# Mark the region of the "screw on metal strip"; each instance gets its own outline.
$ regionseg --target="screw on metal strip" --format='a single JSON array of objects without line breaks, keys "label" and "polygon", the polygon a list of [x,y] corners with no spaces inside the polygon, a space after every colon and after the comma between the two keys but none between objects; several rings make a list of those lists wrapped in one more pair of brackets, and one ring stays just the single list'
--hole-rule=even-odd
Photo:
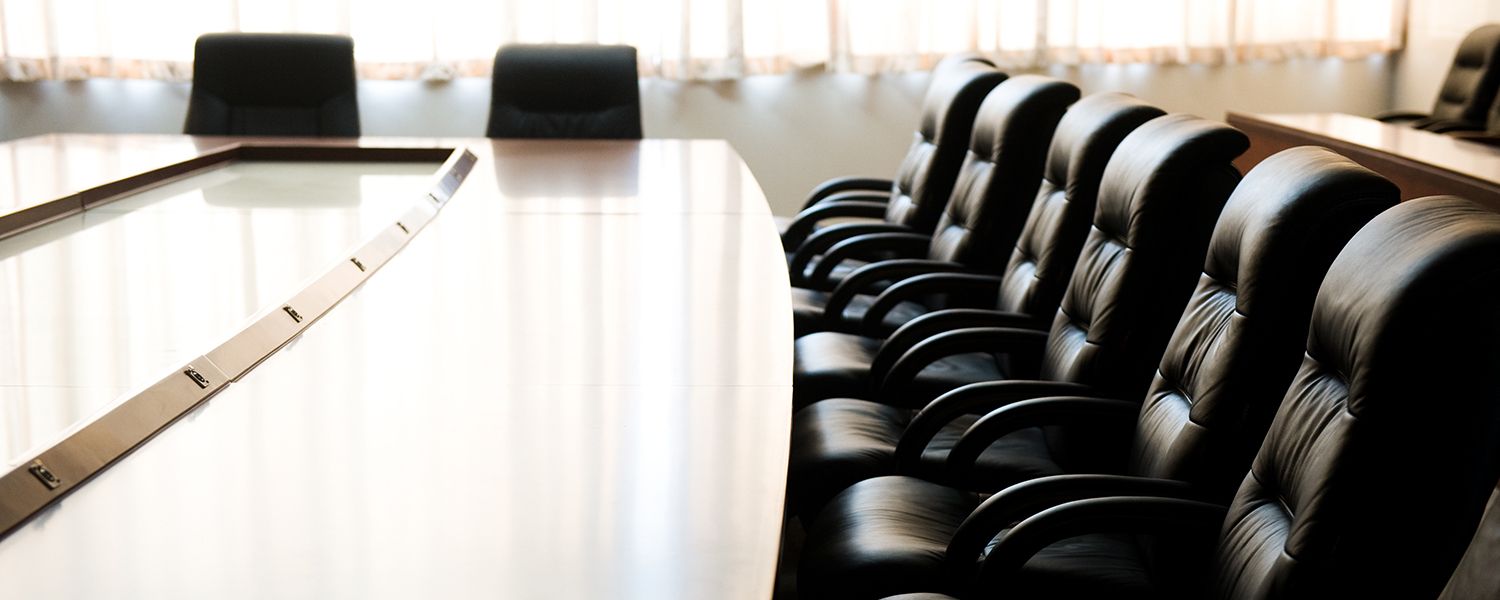
[{"label": "screw on metal strip", "polygon": [[366,271],[365,267],[362,263],[357,257],[351,257],[350,261],[362,272]]},{"label": "screw on metal strip", "polygon": [[297,323],[302,323],[302,316],[292,307],[288,305],[283,307],[283,310]]},{"label": "screw on metal strip", "polygon": [[209,380],[200,373],[190,366],[182,372],[191,379],[201,389],[206,389],[210,384]]}]

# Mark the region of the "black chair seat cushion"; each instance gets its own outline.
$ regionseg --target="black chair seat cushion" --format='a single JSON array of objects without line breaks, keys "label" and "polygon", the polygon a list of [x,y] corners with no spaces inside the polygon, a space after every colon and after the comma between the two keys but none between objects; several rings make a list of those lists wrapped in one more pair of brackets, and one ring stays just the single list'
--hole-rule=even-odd
[{"label": "black chair seat cushion", "polygon": [[981,501],[983,496],[908,477],[884,477],[860,482],[836,496],[814,522],[804,547],[797,577],[799,598],[880,598],[890,594],[946,588],[941,568],[947,545],[961,522]]},{"label": "black chair seat cushion", "polygon": [[[953,582],[946,580],[942,565],[950,538],[966,517],[977,507],[983,496],[913,477],[892,476],[861,481],[835,497],[816,520],[805,548],[798,578],[799,591],[811,597],[879,598],[889,594],[948,588]],[[1013,579],[1003,592],[1005,598],[1155,598],[1159,594],[1153,589],[1139,545],[1128,535],[1092,534],[1067,539],[1045,548],[1028,561],[1020,577]]]},{"label": "black chair seat cushion", "polygon": [[[828,330],[828,323],[821,323],[829,293],[793,287],[794,332],[797,337],[812,335]],[[838,327],[852,327],[856,324],[860,323],[877,296],[857,294],[843,312],[844,319],[838,323]],[[894,329],[909,320],[926,313],[931,310],[918,303],[909,301],[898,304],[889,312],[884,320],[887,325]],[[841,266],[834,270],[835,276],[842,276],[849,271]]]},{"label": "black chair seat cushion", "polygon": [[[869,368],[883,341],[858,335],[835,332],[816,332],[798,337],[795,341],[794,364],[794,411],[824,398],[867,398],[870,392]],[[932,398],[966,384],[1007,378],[989,354],[962,354],[943,358],[924,369],[913,382],[911,390]]]},{"label": "black chair seat cushion", "polygon": [[[797,412],[793,418],[789,471],[788,496],[795,510],[806,520],[812,518],[833,497],[856,482],[895,473],[895,446],[915,413],[909,410],[869,401],[845,398],[834,398],[817,402]],[[1026,428],[1003,437],[981,455],[975,473],[982,474],[982,480],[964,482],[965,489],[998,489],[1020,481],[1062,473],[1063,469],[1050,457],[1042,431],[1037,428]],[[923,452],[917,475],[929,479],[940,479],[948,452],[976,416],[957,418],[934,437]]]}]

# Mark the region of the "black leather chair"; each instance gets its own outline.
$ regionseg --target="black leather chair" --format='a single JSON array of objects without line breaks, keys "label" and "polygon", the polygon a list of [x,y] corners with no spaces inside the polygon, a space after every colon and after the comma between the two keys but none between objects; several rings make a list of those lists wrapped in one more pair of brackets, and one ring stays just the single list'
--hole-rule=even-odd
[{"label": "black leather chair", "polygon": [[[799,407],[821,398],[868,396],[870,367],[885,338],[896,328],[934,308],[928,297],[940,293],[956,303],[968,297],[987,297],[996,311],[1014,314],[1016,324],[1043,330],[1055,313],[1090,226],[1101,179],[1108,160],[1125,136],[1147,121],[1164,114],[1162,110],[1122,93],[1093,94],[1074,104],[1062,118],[1051,143],[1044,176],[1034,204],[1018,237],[1002,276],[976,273],[927,273],[901,280],[875,296],[834,291],[832,303],[824,306],[822,319],[840,321],[823,327],[828,330],[797,338],[794,368],[794,396]],[[952,310],[950,316],[966,313]]]},{"label": "black leather chair", "polygon": [[[1164,495],[1069,499],[1064,495],[1039,498],[993,546],[980,569],[978,589],[1021,597],[1038,550],[1093,532],[1158,536],[1152,554],[1138,557],[1153,580],[1153,597],[1172,597],[1166,583],[1192,598],[1430,598],[1438,596],[1465,552],[1500,473],[1500,351],[1500,315],[1488,305],[1500,290],[1500,215],[1458,197],[1431,197],[1405,202],[1376,218],[1350,242],[1331,268],[1316,301],[1304,360],[1246,477],[1228,506]],[[1176,556],[1192,555],[1190,540],[1205,533],[1217,536],[1198,553],[1211,561],[1159,561],[1165,541],[1182,536],[1186,544]],[[1207,578],[1207,584],[1194,590],[1191,581]]]},{"label": "black leather chair", "polygon": [[1463,556],[1438,600],[1460,600],[1500,598],[1500,568],[1496,568],[1500,563],[1500,487],[1492,495],[1481,522]]},{"label": "black leather chair", "polygon": [[[836,498],[824,513],[828,520],[845,525],[828,528],[821,517],[810,539],[805,561],[812,585],[840,585],[848,556],[829,556],[823,548],[852,539],[884,535],[870,559],[939,578],[949,555],[948,571],[966,571],[990,540],[1012,524],[1006,517],[1027,506],[1019,499],[1036,498],[1038,488],[1076,497],[1159,493],[1228,502],[1261,442],[1275,410],[1299,366],[1317,288],[1338,253],[1361,226],[1397,202],[1398,189],[1386,179],[1326,149],[1305,147],[1277,153],[1249,173],[1230,199],[1216,227],[1199,283],[1178,323],[1149,391],[1142,402],[1083,397],[1054,397],[1019,400],[1002,405],[967,428],[946,456],[946,472],[936,475],[959,485],[952,487],[910,477],[885,477],[860,482]],[[1132,539],[1096,534],[1077,538],[1043,551],[1028,571],[1027,594],[1046,588],[1061,597],[1118,596],[1155,591],[1132,558],[1139,553]],[[1054,473],[1081,473],[1077,465],[1106,465],[1130,457],[1123,475],[1062,475],[1037,478],[1004,489],[989,501],[967,491],[987,486],[982,459],[987,452],[995,462],[1047,464]],[[962,409],[940,416],[938,401],[921,415],[901,444],[908,452],[920,452],[944,421],[963,415]],[[1023,457],[1005,457],[992,443],[1031,430],[1048,443]],[[1079,434],[1106,439],[1134,430],[1134,441],[1116,445],[1075,443]],[[1051,451],[1054,439],[1101,455],[1092,457],[1066,456]],[[935,556],[913,540],[940,539],[944,549]]]},{"label": "black leather chair", "polygon": [[618,45],[512,44],[501,47],[495,55],[492,77],[492,95],[486,136],[492,138],[635,139],[643,137],[636,48]]},{"label": "black leather chair", "polygon": [[1500,91],[1500,24],[1491,24],[1474,29],[1462,40],[1431,112],[1427,114],[1403,111],[1383,113],[1375,118],[1386,122],[1410,125],[1417,128],[1437,132],[1483,130],[1487,111]]},{"label": "black leather chair", "polygon": [[[923,102],[920,125],[895,177],[883,192],[852,189],[857,182],[837,180],[825,184],[815,191],[807,206],[782,230],[782,241],[790,261],[797,250],[815,230],[832,229],[840,233],[825,233],[824,241],[837,241],[839,237],[878,232],[903,232],[929,234],[935,227],[953,190],[959,169],[965,158],[978,109],[986,96],[1007,77],[987,61],[960,54],[945,61],[935,72]],[[849,218],[879,219],[875,222],[861,222],[821,227],[828,220]],[[832,279],[837,280],[844,272],[838,272]]]},{"label": "black leather chair", "polygon": [[191,135],[237,135],[358,137],[360,130],[352,38],[345,36],[300,34],[266,34],[222,33],[202,35],[196,42],[193,80],[184,132]]},{"label": "black leather chair", "polygon": [[[865,263],[843,277],[832,293],[803,288],[793,288],[794,330],[797,336],[844,324],[842,319],[824,319],[824,310],[831,300],[844,307],[847,299],[883,283],[927,272],[998,272],[1006,255],[1003,249],[1013,248],[1032,206],[1042,178],[1047,151],[1060,118],[1079,97],[1078,88],[1070,83],[1036,74],[1011,78],[993,89],[980,107],[969,140],[969,149],[933,235],[906,232],[880,232],[845,237],[846,228],[831,227],[813,234],[798,249],[788,266],[794,280],[816,288],[827,287],[835,268],[848,257],[873,256],[885,252],[910,258]],[[860,310],[857,305],[838,311],[846,313]]]},{"label": "black leather chair", "polygon": [[[968,405],[960,412],[982,414],[986,403],[1051,395],[1099,395],[1112,398],[1141,398],[1198,276],[1218,212],[1241,177],[1230,162],[1249,146],[1243,133],[1221,124],[1181,114],[1158,117],[1140,126],[1118,146],[1104,172],[1093,224],[1049,332],[1011,327],[975,327],[972,319],[959,324],[966,328],[939,333],[911,346],[887,370],[877,361],[873,372],[886,374],[886,387],[878,390],[874,400],[839,398],[816,401],[794,414],[788,492],[792,508],[802,515],[812,515],[825,500],[856,481],[893,472],[917,408],[943,412]],[[1039,430],[1029,430],[1005,437],[985,459],[985,477],[996,486],[1058,472],[1048,455],[1059,440],[1047,440]],[[926,474],[940,470],[947,450],[974,417],[959,417],[937,432],[924,453],[918,445],[911,469]],[[902,343],[902,331],[920,327],[922,319],[941,318],[941,311],[909,322],[886,343]],[[939,393],[979,381],[980,394],[956,390],[929,404]],[[1040,361],[1040,368],[1007,368]],[[1078,464],[1077,469],[1095,473],[1100,469]],[[883,349],[877,360],[891,355]]]}]

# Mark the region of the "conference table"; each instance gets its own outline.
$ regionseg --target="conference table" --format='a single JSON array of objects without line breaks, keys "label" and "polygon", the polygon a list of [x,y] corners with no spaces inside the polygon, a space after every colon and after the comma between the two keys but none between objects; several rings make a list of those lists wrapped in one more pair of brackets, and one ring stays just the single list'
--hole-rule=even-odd
[{"label": "conference table", "polygon": [[790,425],[792,322],[785,260],[766,200],[750,171],[727,143],[714,140],[570,141],[378,138],[331,140],[130,135],[48,135],[0,144],[0,452],[0,596],[14,598],[770,598],[778,555]]}]

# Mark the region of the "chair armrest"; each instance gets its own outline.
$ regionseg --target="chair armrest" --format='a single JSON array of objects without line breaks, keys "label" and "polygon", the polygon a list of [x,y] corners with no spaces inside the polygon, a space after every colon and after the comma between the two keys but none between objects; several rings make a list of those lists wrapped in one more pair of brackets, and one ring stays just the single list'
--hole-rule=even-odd
[{"label": "chair armrest", "polygon": [[818,257],[840,242],[858,236],[879,233],[914,233],[908,226],[882,221],[875,222],[843,223],[828,226],[814,231],[795,250],[793,256],[789,261],[788,268],[793,282],[800,283],[806,280],[805,274],[808,266]]},{"label": "chair armrest", "polygon": [[889,192],[893,185],[893,181],[888,179],[855,177],[841,177],[828,180],[820,184],[811,191],[803,206],[804,210],[836,194],[849,191],[882,191]]},{"label": "chair armrest", "polygon": [[978,327],[950,331],[932,336],[915,345],[898,359],[885,374],[873,396],[876,401],[894,406],[923,406],[932,398],[916,396],[909,388],[921,371],[942,358],[969,353],[1013,354],[1024,356],[1039,356],[1044,349],[1049,333],[1030,329],[999,327]]},{"label": "chair armrest", "polygon": [[947,470],[953,481],[966,481],[970,477],[980,455],[992,444],[1003,436],[1021,429],[1039,426],[1100,424],[1128,429],[1134,426],[1140,411],[1140,403],[1123,400],[1074,396],[1024,399],[999,408],[982,417],[968,428],[949,452],[946,462]]},{"label": "chair armrest", "polygon": [[1485,129],[1484,123],[1478,122],[1458,120],[1436,119],[1431,119],[1423,122],[1419,127],[1424,130],[1436,133],[1443,133],[1469,131],[1481,131]]},{"label": "chair armrest", "polygon": [[967,268],[959,263],[926,259],[905,258],[880,261],[864,265],[849,273],[834,288],[825,304],[823,316],[828,322],[837,322],[842,318],[842,314],[859,294],[873,291],[877,283],[884,281],[901,281],[905,278],[935,272],[959,272]]},{"label": "chair armrest", "polygon": [[1407,110],[1393,110],[1378,113],[1372,118],[1379,121],[1396,124],[1427,118],[1430,114]]},{"label": "chair armrest", "polygon": [[1025,314],[968,308],[954,309],[950,308],[931,312],[920,316],[898,327],[880,347],[871,363],[871,383],[878,386],[895,362],[916,345],[935,335],[955,330],[978,327],[1032,328],[1035,320]]},{"label": "chair armrest", "polygon": [[[893,233],[868,234],[846,239],[831,246],[818,261],[803,283],[807,287],[814,289],[831,290],[836,286],[830,277],[837,266],[847,259],[865,258],[878,253],[893,254],[900,258],[916,258],[925,255],[931,242],[930,236],[917,233]],[[943,261],[924,261],[936,264]],[[867,279],[871,283],[877,280]],[[883,260],[882,263],[894,261]]]},{"label": "chair armrest", "polygon": [[884,320],[892,309],[903,302],[916,300],[924,296],[934,294],[944,294],[964,299],[974,299],[985,298],[993,301],[1004,278],[998,276],[974,273],[929,273],[908,278],[894,284],[881,293],[866,312],[862,325],[862,334],[874,337],[886,337],[893,332],[884,325]]},{"label": "chair armrest", "polygon": [[1211,541],[1222,526],[1227,510],[1224,505],[1183,498],[1148,496],[1111,496],[1077,500],[1061,504],[1040,512],[1018,524],[1000,539],[981,564],[975,584],[976,589],[1000,589],[1040,550],[1062,540],[1090,533],[1127,533],[1145,535],[1201,536]]},{"label": "chair armrest", "polygon": [[883,219],[887,208],[885,203],[872,201],[850,201],[825,202],[801,211],[782,234],[783,247],[789,251],[798,248],[813,231],[817,224],[825,220],[836,218],[858,217]]},{"label": "chair armrest", "polygon": [[1201,501],[1201,493],[1191,484],[1175,480],[1117,475],[1081,474],[1067,474],[1035,478],[1012,485],[988,497],[964,519],[950,540],[945,557],[952,567],[959,569],[972,567],[992,540],[1005,529],[1011,528],[1048,510],[1075,501],[1119,496],[1156,497]]},{"label": "chair armrest", "polygon": [[1004,380],[969,384],[944,393],[921,409],[907,426],[897,443],[894,454],[897,473],[915,473],[922,453],[940,431],[949,423],[961,416],[978,413],[985,413],[1015,402],[1050,396],[1089,395],[1094,391],[1089,386],[1075,383],[1039,380]]}]

